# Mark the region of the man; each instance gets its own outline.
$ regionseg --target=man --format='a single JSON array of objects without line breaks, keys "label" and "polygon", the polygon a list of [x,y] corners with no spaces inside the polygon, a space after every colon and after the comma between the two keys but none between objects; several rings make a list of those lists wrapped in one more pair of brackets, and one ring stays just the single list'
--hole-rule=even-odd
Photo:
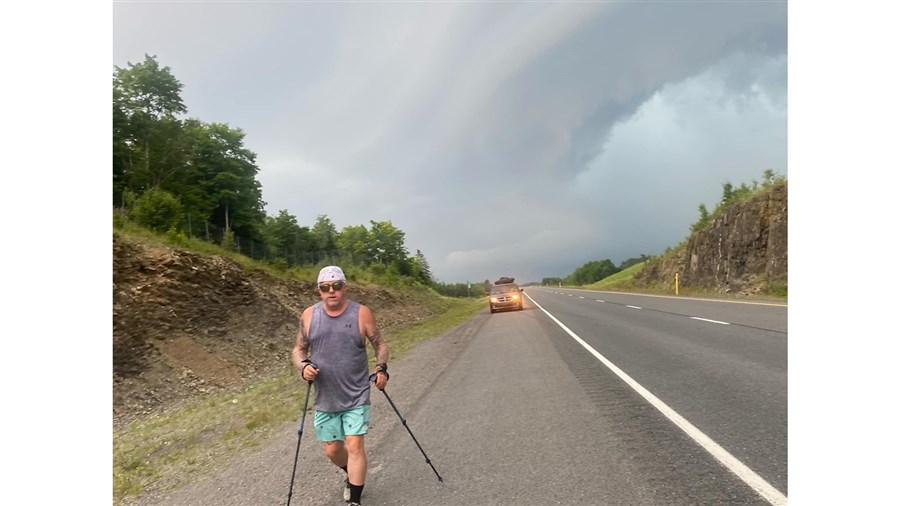
[{"label": "man", "polygon": [[[317,286],[321,301],[303,311],[295,345],[292,351],[292,362],[301,371],[302,379],[315,383],[314,420],[317,439],[323,443],[326,456],[346,473],[344,499],[351,505],[359,505],[367,471],[367,460],[364,443],[370,419],[370,375],[375,374],[375,386],[383,390],[388,382],[387,365],[389,354],[388,346],[380,334],[373,315],[369,308],[347,297],[347,282],[341,267],[328,266],[321,269],[317,279]],[[370,341],[375,351],[376,365],[369,373],[366,340]]]}]

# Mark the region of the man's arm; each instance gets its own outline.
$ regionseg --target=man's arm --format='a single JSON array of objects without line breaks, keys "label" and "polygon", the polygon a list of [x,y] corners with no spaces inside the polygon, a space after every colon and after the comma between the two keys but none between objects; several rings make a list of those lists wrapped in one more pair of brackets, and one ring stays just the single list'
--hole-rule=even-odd
[{"label": "man's arm", "polygon": [[371,310],[367,306],[361,305],[359,314],[360,318],[360,327],[366,339],[368,339],[372,345],[375,352],[376,364],[387,364],[389,357],[389,350],[386,342],[381,334]]},{"label": "man's arm", "polygon": [[295,340],[295,344],[292,350],[291,357],[293,364],[302,372],[305,365],[309,363],[309,340],[307,322],[311,313],[311,308],[307,308],[301,315],[299,325],[299,329]]}]

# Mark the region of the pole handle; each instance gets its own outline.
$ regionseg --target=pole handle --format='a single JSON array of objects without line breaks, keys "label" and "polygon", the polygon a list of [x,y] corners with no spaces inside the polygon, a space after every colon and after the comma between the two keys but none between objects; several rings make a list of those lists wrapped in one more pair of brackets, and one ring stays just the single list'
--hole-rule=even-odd
[{"label": "pole handle", "polygon": [[[314,368],[314,369],[318,371],[318,366],[314,363],[310,361],[308,365]],[[308,384],[310,385],[314,382],[312,380],[308,380]],[[301,379],[302,377],[302,373],[304,369],[301,369]]]}]

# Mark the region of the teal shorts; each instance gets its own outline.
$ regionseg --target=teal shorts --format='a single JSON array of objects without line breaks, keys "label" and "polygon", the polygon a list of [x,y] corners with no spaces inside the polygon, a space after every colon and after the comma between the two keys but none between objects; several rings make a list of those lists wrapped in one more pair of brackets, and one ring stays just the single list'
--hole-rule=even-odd
[{"label": "teal shorts", "polygon": [[363,435],[367,434],[370,420],[370,407],[367,403],[344,411],[336,412],[329,412],[315,411],[314,423],[316,432],[317,439],[322,442],[326,442],[338,440],[344,441],[347,435]]}]

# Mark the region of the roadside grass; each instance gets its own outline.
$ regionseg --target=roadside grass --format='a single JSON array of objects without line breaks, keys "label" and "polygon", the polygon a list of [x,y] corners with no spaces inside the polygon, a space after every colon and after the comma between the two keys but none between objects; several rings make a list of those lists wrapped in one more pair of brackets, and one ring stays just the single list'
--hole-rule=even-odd
[{"label": "roadside grass", "polygon": [[[669,283],[662,282],[651,285],[646,285],[636,286],[633,281],[634,277],[647,263],[646,261],[634,265],[594,283],[586,286],[584,288],[595,290],[618,291],[651,294],[675,294],[674,280]],[[702,295],[700,291],[690,289],[686,290],[682,287],[679,291],[682,295]]]},{"label": "roadside grass", "polygon": [[648,263],[646,261],[631,266],[603,279],[591,284],[578,287],[585,289],[603,291],[615,291],[654,294],[674,294],[674,284],[670,286],[667,284],[659,284],[655,286],[635,286],[633,280],[635,275]]},{"label": "roadside grass", "polygon": [[609,290],[613,291],[620,290],[634,290],[633,276],[643,268],[646,262],[640,262],[592,284],[584,286],[583,288],[599,290]]},{"label": "roadside grass", "polygon": [[[115,504],[121,504],[123,500],[135,497],[152,488],[160,492],[174,489],[207,474],[241,453],[258,447],[291,421],[299,421],[306,389],[292,365],[286,363],[284,370],[265,380],[174,409],[146,420],[137,421],[113,432],[113,498]],[[395,330],[385,336],[390,346],[392,361],[403,357],[418,344],[452,329],[488,306],[484,299],[452,299],[422,292],[423,301],[437,312],[434,317]],[[374,357],[370,348],[370,363],[374,366]]]},{"label": "roadside grass", "polygon": [[769,290],[771,295],[782,298],[787,298],[788,294],[788,288],[786,284],[775,284],[769,286]]}]

